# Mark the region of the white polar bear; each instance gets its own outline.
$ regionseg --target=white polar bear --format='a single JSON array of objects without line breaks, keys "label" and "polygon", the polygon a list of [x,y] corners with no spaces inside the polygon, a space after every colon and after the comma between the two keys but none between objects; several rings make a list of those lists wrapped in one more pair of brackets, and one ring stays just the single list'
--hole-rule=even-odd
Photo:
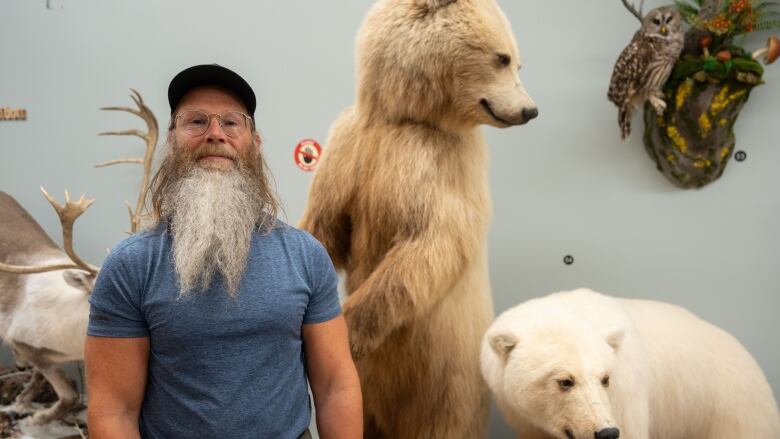
[{"label": "white polar bear", "polygon": [[680,307],[660,302],[612,298],[586,289],[579,289],[525,302],[502,313],[488,329],[483,340],[481,358],[483,376],[496,397],[499,409],[521,438],[605,439],[780,439],[780,415],[769,384],[755,360],[735,338]]}]

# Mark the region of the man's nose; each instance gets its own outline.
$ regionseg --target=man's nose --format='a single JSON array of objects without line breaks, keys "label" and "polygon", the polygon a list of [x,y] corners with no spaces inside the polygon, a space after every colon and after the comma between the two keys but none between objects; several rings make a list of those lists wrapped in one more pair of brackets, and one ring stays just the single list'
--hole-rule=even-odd
[{"label": "man's nose", "polygon": [[206,141],[212,143],[226,143],[226,136],[220,125],[219,120],[217,117],[210,118],[208,127],[206,133]]}]

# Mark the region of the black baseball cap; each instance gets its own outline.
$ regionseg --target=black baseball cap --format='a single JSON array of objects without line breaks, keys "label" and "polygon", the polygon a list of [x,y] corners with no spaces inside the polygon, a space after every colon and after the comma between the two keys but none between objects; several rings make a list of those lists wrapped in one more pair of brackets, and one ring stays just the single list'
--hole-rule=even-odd
[{"label": "black baseball cap", "polygon": [[256,97],[250,85],[239,75],[231,70],[216,64],[206,64],[190,67],[180,72],[171,80],[168,90],[168,98],[172,115],[181,100],[190,90],[196,87],[204,85],[214,85],[223,87],[235,93],[239,99],[243,102],[250,116],[254,119],[254,114],[256,107]]}]

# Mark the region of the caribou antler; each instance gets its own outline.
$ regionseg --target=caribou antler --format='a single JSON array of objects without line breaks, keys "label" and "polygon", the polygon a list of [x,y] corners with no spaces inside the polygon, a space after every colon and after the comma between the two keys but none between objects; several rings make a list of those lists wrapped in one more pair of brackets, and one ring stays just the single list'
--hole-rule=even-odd
[{"label": "caribou antler", "polygon": [[640,0],[640,4],[638,10],[631,4],[626,0],[621,0],[625,7],[641,22],[643,18],[643,12],[642,12],[644,0]]},{"label": "caribou antler", "polygon": [[130,218],[131,226],[130,233],[134,233],[139,230],[141,223],[142,212],[145,205],[146,196],[148,189],[154,152],[157,144],[159,131],[157,120],[152,112],[145,104],[139,92],[131,88],[132,93],[131,97],[138,108],[137,110],[129,107],[119,106],[101,108],[101,110],[129,112],[143,119],[146,123],[148,130],[146,133],[134,129],[121,131],[103,132],[98,135],[130,135],[138,137],[142,139],[146,142],[146,151],[143,158],[125,158],[97,164],[96,167],[102,167],[125,163],[129,163],[142,164],[144,168],[139,195],[135,209],[126,201]]},{"label": "caribou antler", "polygon": [[68,263],[26,266],[0,263],[0,271],[21,274],[31,274],[66,269],[78,269],[86,271],[93,275],[97,274],[99,268],[87,263],[77,256],[73,248],[73,227],[77,218],[86,211],[95,199],[85,199],[83,194],[77,202],[72,201],[67,190],[65,192],[65,206],[61,205],[52,197],[48,193],[42,186],[41,188],[42,192],[59,216],[62,230],[64,250],[73,263]]}]

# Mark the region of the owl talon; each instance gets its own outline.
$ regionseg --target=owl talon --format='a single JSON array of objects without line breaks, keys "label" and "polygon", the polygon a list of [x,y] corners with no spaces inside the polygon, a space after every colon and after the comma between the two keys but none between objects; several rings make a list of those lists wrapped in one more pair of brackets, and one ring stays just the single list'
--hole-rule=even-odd
[{"label": "owl talon", "polygon": [[651,106],[655,109],[656,112],[659,116],[664,114],[666,107],[666,102],[658,97],[653,96],[649,98]]}]

